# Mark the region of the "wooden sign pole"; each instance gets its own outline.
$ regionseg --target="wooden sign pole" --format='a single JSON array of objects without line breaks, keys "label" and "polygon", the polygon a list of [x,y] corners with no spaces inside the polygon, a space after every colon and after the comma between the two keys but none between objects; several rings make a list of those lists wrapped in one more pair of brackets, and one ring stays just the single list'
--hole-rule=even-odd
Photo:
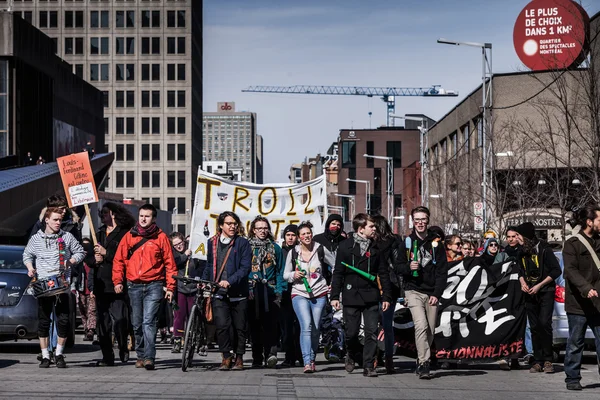
[{"label": "wooden sign pole", "polygon": [[97,240],[94,226],[93,221],[91,217],[91,213],[88,204],[84,204],[84,206],[86,214],[89,224],[90,228],[90,232],[94,246],[97,245]]}]

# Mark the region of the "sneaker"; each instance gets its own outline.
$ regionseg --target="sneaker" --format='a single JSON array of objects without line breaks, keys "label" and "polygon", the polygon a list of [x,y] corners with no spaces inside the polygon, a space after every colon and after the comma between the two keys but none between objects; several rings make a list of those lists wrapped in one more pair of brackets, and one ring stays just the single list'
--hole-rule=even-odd
[{"label": "sneaker", "polygon": [[155,369],[155,364],[153,360],[147,359],[145,359],[143,364],[145,369],[150,371]]},{"label": "sneaker", "polygon": [[43,358],[40,363],[39,366],[39,368],[49,368],[50,366],[50,359],[46,358]]},{"label": "sneaker", "polygon": [[510,371],[510,366],[506,359],[502,359],[498,361],[498,365],[500,369],[500,370],[509,371]]},{"label": "sneaker", "polygon": [[235,362],[232,368],[231,369],[235,371],[242,371],[244,367],[243,366],[243,359],[242,355],[237,355],[236,358]]},{"label": "sneaker", "polygon": [[376,368],[364,368],[363,371],[363,376],[368,377],[377,377],[378,375],[378,374],[375,369]]},{"label": "sneaker", "polygon": [[531,365],[533,364],[534,360],[533,354],[526,354],[523,359],[526,364]]},{"label": "sneaker", "polygon": [[60,354],[62,355],[57,355],[55,358],[56,367],[59,368],[67,368],[66,361],[65,363],[64,355]]},{"label": "sneaker", "polygon": [[533,373],[543,372],[542,366],[538,363],[534,363],[528,372]]},{"label": "sneaker", "polygon": [[[50,363],[53,363],[54,361],[54,356],[52,351],[49,351],[49,357]],[[41,362],[43,357],[41,351],[37,356],[37,360]]]},{"label": "sneaker", "polygon": [[418,362],[417,360],[417,364],[415,372],[416,375],[420,375],[422,368],[422,364],[418,363]]},{"label": "sneaker", "polygon": [[143,368],[144,366],[144,360],[142,359],[137,359],[135,364],[135,368]]},{"label": "sneaker", "polygon": [[421,365],[421,369],[418,376],[419,376],[419,379],[431,379],[430,365],[429,362],[426,362]]},{"label": "sneaker", "polygon": [[568,390],[572,390],[579,391],[583,390],[583,388],[579,382],[574,382],[570,383],[567,383],[566,385],[566,389]]},{"label": "sneaker", "polygon": [[345,370],[349,373],[351,373],[353,372],[355,368],[355,363],[353,359],[348,356],[346,356],[345,366]]},{"label": "sneaker", "polygon": [[181,347],[182,343],[181,338],[175,338],[174,341],[172,349],[171,348],[171,353],[180,353],[181,351]]},{"label": "sneaker", "polygon": [[229,371],[231,368],[232,361],[232,357],[230,356],[228,357],[224,357],[222,358],[222,362],[219,368],[220,371]]},{"label": "sneaker", "polygon": [[99,367],[103,367],[114,366],[114,360],[107,360],[104,359],[97,361],[96,366]]},{"label": "sneaker", "polygon": [[130,358],[129,351],[125,349],[121,350],[119,350],[119,356],[120,360],[122,363],[126,363],[128,362]]},{"label": "sneaker", "polygon": [[544,363],[543,370],[544,373],[553,373],[555,372],[553,364],[549,361],[545,361]]},{"label": "sneaker", "polygon": [[308,364],[304,366],[304,368],[303,372],[307,374],[313,373],[313,372],[312,368],[310,364]]},{"label": "sneaker", "polygon": [[269,356],[266,362],[266,366],[269,368],[274,368],[277,364],[278,360],[276,355],[272,355],[270,356]]}]

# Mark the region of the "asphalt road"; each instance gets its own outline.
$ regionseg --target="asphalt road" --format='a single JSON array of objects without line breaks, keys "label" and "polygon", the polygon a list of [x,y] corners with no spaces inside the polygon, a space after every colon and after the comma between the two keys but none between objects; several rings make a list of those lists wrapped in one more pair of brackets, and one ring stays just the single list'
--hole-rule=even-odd
[{"label": "asphalt road", "polygon": [[[565,390],[563,366],[557,363],[556,374],[529,373],[527,369],[502,371],[494,364],[464,366],[457,369],[435,371],[432,380],[419,380],[414,373],[414,360],[396,356],[397,374],[368,378],[362,377],[362,370],[357,369],[351,374],[346,373],[342,363],[332,364],[325,361],[321,353],[317,360],[317,373],[311,375],[303,374],[301,368],[247,369],[240,372],[218,372],[219,354],[214,350],[206,357],[197,357],[194,368],[181,372],[179,355],[170,354],[170,345],[158,345],[157,366],[155,371],[134,368],[135,354],[128,364],[117,363],[115,367],[97,368],[94,362],[100,358],[100,351],[88,342],[82,342],[79,334],[77,344],[66,353],[67,369],[58,369],[53,365],[47,370],[39,369],[36,357],[39,348],[35,342],[0,342],[0,399],[179,399],[354,399],[454,399],[467,400],[516,399],[539,400],[576,398],[597,400],[600,395],[600,379],[594,356],[588,356],[582,372],[584,391],[575,393]],[[246,358],[246,367],[250,366],[251,359]]]}]

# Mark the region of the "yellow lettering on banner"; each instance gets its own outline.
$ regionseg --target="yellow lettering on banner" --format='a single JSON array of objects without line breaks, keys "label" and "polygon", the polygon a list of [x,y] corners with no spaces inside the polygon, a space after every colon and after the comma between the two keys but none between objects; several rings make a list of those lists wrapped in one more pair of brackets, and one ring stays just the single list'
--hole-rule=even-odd
[{"label": "yellow lettering on banner", "polygon": [[[236,187],[234,193],[234,200],[232,210],[234,212],[236,212],[236,206],[238,206],[246,211],[250,211],[250,208],[241,203],[241,201],[246,199],[250,196],[250,192],[246,189],[241,187]],[[240,192],[244,191],[244,195],[240,198],[239,193]]]},{"label": "yellow lettering on banner", "polygon": [[205,257],[206,253],[205,249],[205,245],[204,243],[200,243],[200,244],[197,249],[196,249],[194,253],[197,254],[199,252],[201,252]]},{"label": "yellow lettering on banner", "polygon": [[[271,187],[267,187],[262,190],[261,191],[258,198],[258,202],[259,214],[266,216],[273,212],[275,209],[277,202],[277,194],[275,189]],[[272,205],[271,209],[267,212],[262,209],[263,202],[262,199],[263,194],[268,190],[272,191],[273,195],[272,201]]]},{"label": "yellow lettering on banner", "polygon": [[291,207],[287,214],[289,216],[294,216],[297,214],[295,213],[297,212],[293,211],[295,204],[295,199],[294,197],[292,188],[290,188],[289,191],[289,193],[291,201]]},{"label": "yellow lettering on banner", "polygon": [[289,224],[297,224],[301,222],[299,219],[291,219],[289,222]]},{"label": "yellow lettering on banner", "polygon": [[204,207],[205,211],[210,209],[211,191],[213,185],[215,186],[219,186],[222,184],[219,181],[206,178],[200,178],[200,176],[197,180],[198,183],[201,183],[206,185],[205,199]]},{"label": "yellow lettering on banner", "polygon": [[246,225],[245,230],[246,228],[246,234],[249,235],[250,235],[250,228],[251,222],[249,219],[247,222],[246,220]]},{"label": "yellow lettering on banner", "polygon": [[310,186],[307,186],[308,191],[307,196],[308,194],[308,201],[305,210],[305,214],[311,214],[315,212],[314,209],[309,209],[312,199],[312,191]]},{"label": "yellow lettering on banner", "polygon": [[213,219],[214,219],[214,223],[215,231],[218,231],[219,226],[218,225],[218,214],[214,214],[212,213],[208,216]]},{"label": "yellow lettering on banner", "polygon": [[285,220],[272,220],[271,223],[275,225],[275,229],[273,233],[273,235],[276,239],[277,238],[279,237],[279,233],[280,225],[285,223]]}]

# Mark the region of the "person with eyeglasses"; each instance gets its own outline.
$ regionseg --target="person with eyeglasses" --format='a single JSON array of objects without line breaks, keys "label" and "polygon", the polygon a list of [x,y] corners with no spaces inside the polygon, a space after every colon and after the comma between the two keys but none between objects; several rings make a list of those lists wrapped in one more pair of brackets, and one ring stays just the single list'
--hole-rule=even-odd
[{"label": "person with eyeglasses", "polygon": [[[173,325],[173,342],[172,353],[181,353],[182,339],[185,330],[185,322],[189,318],[191,310],[195,302],[195,298],[197,290],[197,284],[188,284],[178,281],[177,286],[176,303],[178,307],[174,312]],[[177,269],[177,275],[181,277],[188,277],[192,278],[201,276],[205,266],[205,261],[196,258],[192,258],[192,251],[188,248],[188,244],[183,234],[179,232],[173,232],[169,236],[173,249],[173,254]]]},{"label": "person with eyeglasses", "polygon": [[490,238],[485,241],[483,246],[483,250],[481,252],[481,257],[486,264],[489,265],[493,265],[500,250],[500,244],[498,243],[498,239],[494,238]]},{"label": "person with eyeglasses", "polygon": [[463,243],[462,242],[460,236],[456,235],[450,235],[446,237],[445,242],[447,261],[449,262],[458,261],[463,259],[462,248]]},{"label": "person with eyeglasses", "polygon": [[277,364],[277,345],[278,337],[277,322],[283,291],[287,290],[287,282],[282,278],[285,266],[281,247],[275,242],[269,221],[264,217],[259,215],[250,224],[249,241],[252,248],[252,266],[248,277],[249,285],[249,306],[248,313],[250,332],[252,343],[252,367],[259,368],[263,366],[274,368]]},{"label": "person with eyeglasses", "polygon": [[412,315],[415,329],[415,339],[418,356],[416,372],[420,379],[431,379],[430,359],[436,324],[438,303],[447,283],[447,258],[445,250],[436,239],[438,235],[428,230],[430,213],[428,208],[420,206],[410,211],[414,226],[413,231],[405,240],[406,253],[399,257],[396,268],[403,276],[405,284],[406,303]]},{"label": "person with eyeglasses", "polygon": [[231,211],[227,211],[220,214],[217,218],[217,233],[208,240],[206,266],[203,273],[202,279],[217,282],[219,287],[212,300],[213,315],[219,349],[222,354],[222,360],[219,370],[223,371],[234,370],[243,370],[243,357],[246,348],[248,301],[249,293],[248,276],[251,270],[252,262],[252,249],[248,240],[244,237],[245,231],[238,215]]}]

